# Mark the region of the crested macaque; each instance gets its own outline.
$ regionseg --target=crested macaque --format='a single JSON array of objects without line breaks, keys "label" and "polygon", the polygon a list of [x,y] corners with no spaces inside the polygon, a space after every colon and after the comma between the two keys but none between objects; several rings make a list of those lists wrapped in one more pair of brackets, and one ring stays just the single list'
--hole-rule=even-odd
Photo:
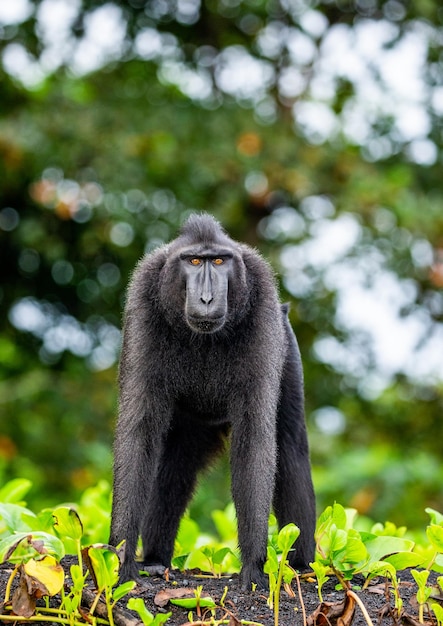
[{"label": "crested macaque", "polygon": [[[236,509],[242,565],[240,577],[242,588],[251,589],[251,583],[266,587],[263,567],[266,557],[268,518],[272,506],[280,526],[293,522],[302,530],[288,561],[295,568],[305,568],[314,557],[315,503],[304,414],[303,375],[298,345],[287,316],[287,306],[280,304],[273,272],[265,260],[252,248],[231,239],[214,218],[205,214],[190,216],[176,239],[142,258],[134,272],[128,290],[119,373],[119,415],[115,434],[114,491],[110,542],[114,545],[126,539],[126,554],[121,573],[123,580],[137,577],[139,568],[169,567],[179,523],[193,493],[198,473],[223,449],[227,437],[230,441],[232,494]],[[136,543],[141,534],[144,561],[135,563]]]}]

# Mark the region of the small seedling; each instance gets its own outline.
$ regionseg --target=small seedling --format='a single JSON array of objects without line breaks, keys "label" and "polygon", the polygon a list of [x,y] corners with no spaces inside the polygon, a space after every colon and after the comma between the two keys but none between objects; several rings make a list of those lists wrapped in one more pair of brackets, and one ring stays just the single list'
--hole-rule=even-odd
[{"label": "small seedling", "polygon": [[323,603],[322,588],[325,583],[329,580],[329,576],[326,575],[330,572],[330,568],[326,566],[319,562],[312,562],[310,564],[316,576],[317,582],[317,590],[320,603]]},{"label": "small seedling", "polygon": [[265,564],[265,573],[268,573],[270,590],[268,601],[269,606],[274,609],[274,625],[278,626],[279,618],[279,605],[280,593],[283,581],[289,583],[292,579],[294,575],[294,571],[288,565],[287,558],[289,553],[300,533],[299,529],[295,524],[291,523],[282,528],[279,532],[277,538],[277,545],[281,553],[280,562],[278,560],[276,551],[272,545],[268,545],[268,558]]},{"label": "small seedling", "polygon": [[234,554],[229,547],[225,547],[218,549],[212,546],[202,546],[201,551],[207,559],[209,566],[210,570],[214,577],[219,578],[221,577],[222,569],[222,564],[225,558],[229,554]]},{"label": "small seedling", "polygon": [[417,571],[419,570],[411,570],[412,575],[417,584],[418,588],[416,595],[417,601],[419,605],[419,619],[420,623],[424,624],[424,608],[432,592],[431,588],[427,586],[427,582],[430,572],[427,570]]}]

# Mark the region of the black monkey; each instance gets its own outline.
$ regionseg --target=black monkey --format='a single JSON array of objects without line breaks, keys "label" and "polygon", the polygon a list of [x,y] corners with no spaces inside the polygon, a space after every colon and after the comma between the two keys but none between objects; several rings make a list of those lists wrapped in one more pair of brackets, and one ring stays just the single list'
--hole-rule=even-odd
[{"label": "black monkey", "polygon": [[193,215],[185,223],[178,238],[143,258],[135,270],[128,291],[119,375],[120,405],[115,439],[114,492],[110,543],[115,545],[126,538],[126,556],[122,569],[122,579],[135,578],[138,570],[134,555],[139,533],[143,543],[143,564],[169,566],[179,522],[193,492],[197,475],[221,449],[229,431],[231,436],[231,460],[232,492],[237,513],[239,542],[242,558],[241,584],[250,590],[252,582],[266,586],[263,566],[266,556],[268,514],[272,504],[280,526],[294,521],[302,531],[289,562],[296,567],[305,567],[314,557],[315,504],[304,415],[302,369],[298,346],[287,317],[287,307],[280,305],[272,271],[260,255],[251,248],[232,240],[210,215]]}]

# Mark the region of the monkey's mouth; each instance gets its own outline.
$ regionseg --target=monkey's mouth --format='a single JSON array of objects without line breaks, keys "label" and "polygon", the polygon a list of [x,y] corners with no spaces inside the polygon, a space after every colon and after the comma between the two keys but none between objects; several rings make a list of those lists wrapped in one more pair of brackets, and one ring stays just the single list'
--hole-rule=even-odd
[{"label": "monkey's mouth", "polygon": [[217,318],[203,318],[192,316],[187,316],[187,322],[191,329],[195,332],[204,334],[208,334],[213,333],[221,329],[225,322],[225,315]]}]

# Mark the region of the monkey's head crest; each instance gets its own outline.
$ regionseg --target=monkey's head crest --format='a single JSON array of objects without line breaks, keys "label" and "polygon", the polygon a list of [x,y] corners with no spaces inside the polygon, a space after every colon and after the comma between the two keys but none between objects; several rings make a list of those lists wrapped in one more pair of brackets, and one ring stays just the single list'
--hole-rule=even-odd
[{"label": "monkey's head crest", "polygon": [[186,221],[181,228],[180,232],[180,236],[192,242],[211,243],[215,241],[233,243],[219,222],[210,214],[203,213],[201,214],[192,214]]}]

